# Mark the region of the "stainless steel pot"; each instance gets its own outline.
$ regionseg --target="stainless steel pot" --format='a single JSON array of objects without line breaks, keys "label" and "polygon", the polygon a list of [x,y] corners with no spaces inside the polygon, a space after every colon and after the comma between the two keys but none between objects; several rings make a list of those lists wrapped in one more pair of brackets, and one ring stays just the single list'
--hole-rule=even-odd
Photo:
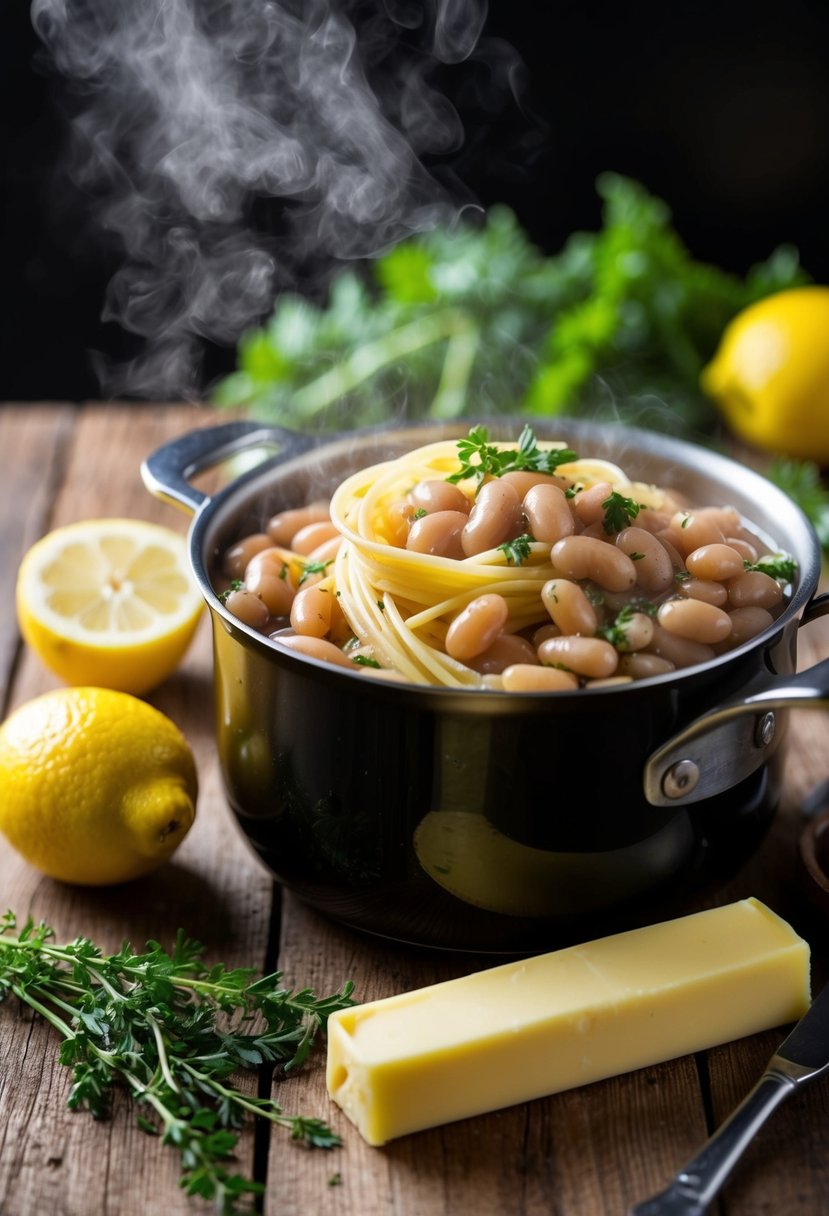
[{"label": "stainless steel pot", "polygon": [[[829,660],[795,675],[798,626],[829,611],[829,595],[816,596],[821,554],[811,525],[789,498],[757,473],[710,451],[656,434],[566,419],[529,419],[539,437],[561,439],[582,455],[614,459],[634,478],[680,489],[694,504],[731,504],[799,563],[796,584],[784,612],[765,633],[709,664],[615,688],[554,694],[508,694],[393,685],[290,653],[241,623],[224,608],[212,586],[217,558],[234,540],[261,528],[272,513],[328,493],[353,470],[444,437],[466,434],[470,421],[406,427],[320,439],[250,422],[236,422],[190,433],[155,452],[141,470],[150,491],[194,513],[189,539],[191,564],[213,619],[216,731],[228,801],[247,840],[276,878],[319,909],[356,928],[414,944],[500,953],[542,949],[675,912],[698,887],[734,872],[760,842],[775,811],[787,705],[825,706],[829,697]],[[210,499],[191,485],[194,474],[250,447],[275,446],[277,454]],[[513,440],[520,426],[515,419],[489,419],[490,435]]]}]

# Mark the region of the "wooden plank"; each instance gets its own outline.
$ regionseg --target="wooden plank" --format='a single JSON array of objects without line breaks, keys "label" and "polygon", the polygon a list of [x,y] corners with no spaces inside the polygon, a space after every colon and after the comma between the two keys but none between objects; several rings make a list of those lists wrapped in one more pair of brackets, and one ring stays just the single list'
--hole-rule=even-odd
[{"label": "wooden plank", "polygon": [[[206,615],[193,646],[177,674],[146,698],[182,726],[193,749],[201,781],[197,821],[172,862],[145,880],[115,888],[84,889],[57,883],[34,872],[0,839],[0,887],[3,905],[50,922],[62,938],[85,933],[110,950],[126,937],[139,945],[152,936],[170,942],[179,924],[206,944],[208,958],[234,965],[265,965],[273,886],[240,838],[226,808],[213,740],[210,637]],[[152,1216],[192,1213],[194,1207],[177,1185],[178,1163],[175,1152],[137,1130],[129,1104],[117,1101],[112,1122],[95,1124],[87,1114],[73,1114],[64,1107],[69,1085],[69,1071],[56,1063],[57,1036],[49,1027],[4,1008],[0,1021],[0,1059],[20,1061],[0,1078],[0,1210],[7,1216],[26,1216],[49,1209],[55,1216],[105,1216],[137,1212]],[[216,416],[190,407],[95,407],[81,410],[70,434],[61,429],[64,413],[29,411],[25,417],[4,417],[31,452],[63,445],[63,470],[55,489],[54,510],[41,512],[44,526],[114,514],[152,519],[183,531],[188,524],[183,515],[149,497],[139,478],[139,462],[164,440]],[[59,684],[28,651],[17,666],[9,700],[13,706]],[[239,1169],[252,1171],[253,1137],[248,1135],[241,1144]],[[4,571],[7,583],[15,574],[8,566]]]},{"label": "wooden plank", "polygon": [[[75,410],[69,405],[43,405],[29,406],[0,406],[0,453],[2,457],[2,475],[0,485],[0,563],[9,593],[13,591],[15,573],[24,552],[48,526],[55,485],[59,482],[75,418]],[[19,637],[13,612],[5,612],[0,619],[0,683],[6,688],[19,648]]]}]

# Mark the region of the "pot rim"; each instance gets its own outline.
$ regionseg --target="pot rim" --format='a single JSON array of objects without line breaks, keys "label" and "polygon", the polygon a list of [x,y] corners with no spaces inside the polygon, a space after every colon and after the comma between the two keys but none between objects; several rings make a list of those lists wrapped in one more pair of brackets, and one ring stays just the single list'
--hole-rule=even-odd
[{"label": "pot rim", "polygon": [[[413,705],[438,699],[444,711],[455,705],[463,712],[490,713],[494,708],[536,712],[555,703],[573,704],[575,700],[638,695],[657,688],[726,668],[741,657],[774,642],[790,623],[799,620],[817,588],[821,565],[820,545],[815,530],[801,509],[785,493],[757,471],[725,455],[683,439],[614,422],[593,422],[562,415],[552,418],[529,415],[413,421],[401,425],[387,424],[362,432],[344,432],[314,436],[293,432],[301,451],[281,453],[257,465],[199,504],[188,533],[191,566],[208,608],[238,640],[297,673],[306,672],[336,685],[348,680],[354,689],[375,696],[405,697]],[[551,692],[510,692],[494,689],[462,689],[379,680],[281,647],[231,614],[213,589],[206,566],[213,529],[245,492],[258,482],[268,483],[276,469],[285,474],[306,469],[310,458],[340,454],[373,440],[409,442],[416,447],[440,438],[460,437],[476,424],[514,433],[524,423],[547,430],[560,425],[565,443],[607,436],[608,430],[624,433],[626,446],[634,446],[650,458],[667,459],[681,469],[702,471],[726,485],[730,482],[740,487],[744,496],[769,499],[785,537],[770,537],[783,548],[784,540],[807,557],[798,556],[798,577],[784,610],[767,629],[736,648],[705,663],[620,685]],[[293,433],[280,431],[281,438]]]}]

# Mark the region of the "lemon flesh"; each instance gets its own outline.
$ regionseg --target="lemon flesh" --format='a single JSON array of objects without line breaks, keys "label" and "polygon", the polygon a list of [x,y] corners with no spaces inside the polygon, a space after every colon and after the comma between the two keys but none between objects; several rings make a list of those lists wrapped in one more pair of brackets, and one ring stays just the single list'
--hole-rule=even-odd
[{"label": "lemon flesh", "polygon": [[717,404],[735,435],[763,451],[829,464],[829,287],[813,286],[787,290],[771,295],[745,309],[727,326],[714,357],[701,374],[702,388]]},{"label": "lemon flesh", "polygon": [[128,694],[108,689],[82,687],[56,690],[23,704],[0,727],[0,829],[14,848],[32,865],[51,877],[70,883],[97,885],[120,883],[146,874],[168,859],[184,838],[194,820],[197,795],[197,775],[191,749],[176,725],[158,710]]},{"label": "lemon flesh", "polygon": [[189,568],[185,538],[167,528],[127,518],[82,521],[50,532],[27,552],[19,569],[16,591],[17,617],[23,637],[45,665],[67,684],[103,686],[140,695],[168,677],[184,656],[193,636],[204,604]]}]

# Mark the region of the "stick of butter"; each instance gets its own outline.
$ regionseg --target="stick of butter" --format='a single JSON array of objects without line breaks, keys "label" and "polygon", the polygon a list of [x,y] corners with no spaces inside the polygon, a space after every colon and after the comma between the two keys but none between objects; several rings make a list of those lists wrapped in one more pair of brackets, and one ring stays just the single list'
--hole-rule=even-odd
[{"label": "stick of butter", "polygon": [[328,1021],[327,1090],[372,1146],[402,1135],[522,1102],[677,1057],[796,1020],[808,1009],[810,996],[809,947],[784,920],[753,898],[542,955],[334,1013]]}]

